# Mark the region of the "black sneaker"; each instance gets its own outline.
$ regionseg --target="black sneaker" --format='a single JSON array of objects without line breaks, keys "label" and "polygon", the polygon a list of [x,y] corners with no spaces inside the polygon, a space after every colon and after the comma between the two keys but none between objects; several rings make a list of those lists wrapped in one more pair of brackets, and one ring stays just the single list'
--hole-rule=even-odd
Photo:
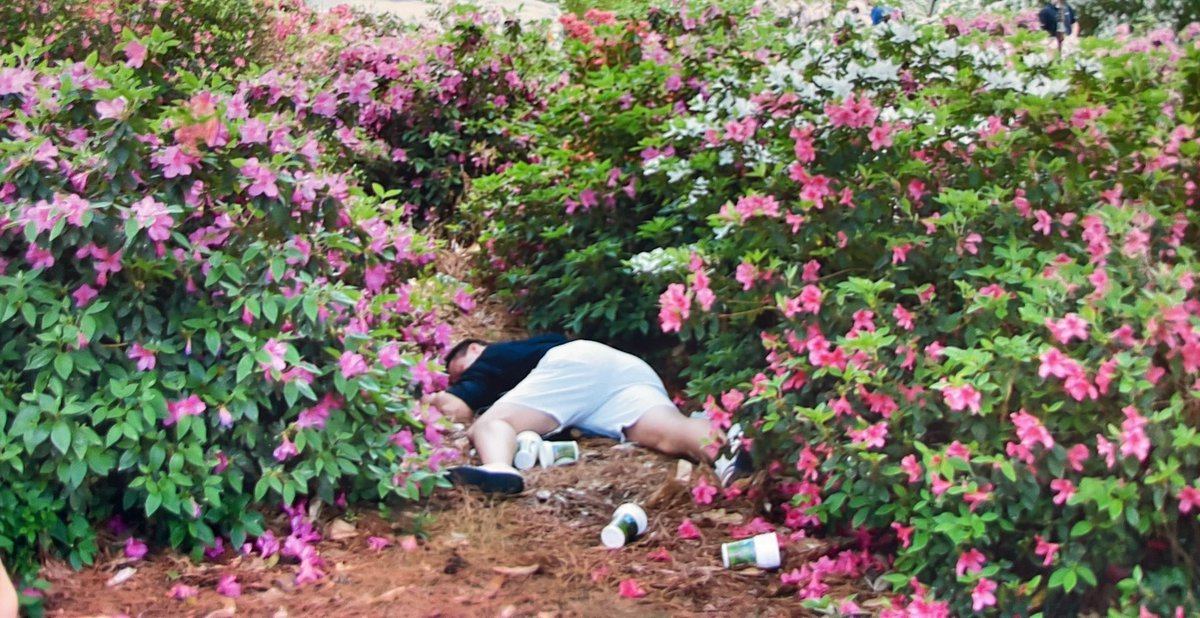
[{"label": "black sneaker", "polygon": [[448,477],[453,484],[461,486],[473,486],[486,493],[513,494],[518,494],[525,490],[522,476],[518,473],[505,471],[490,470],[474,466],[459,466],[448,469]]}]

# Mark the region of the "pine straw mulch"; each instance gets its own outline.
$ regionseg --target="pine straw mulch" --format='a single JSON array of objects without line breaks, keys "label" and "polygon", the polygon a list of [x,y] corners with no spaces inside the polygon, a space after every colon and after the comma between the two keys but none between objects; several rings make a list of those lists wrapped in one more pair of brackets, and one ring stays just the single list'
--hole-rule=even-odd
[{"label": "pine straw mulch", "polygon": [[[324,581],[298,588],[292,585],[294,566],[228,556],[217,563],[192,564],[186,557],[161,552],[131,565],[119,558],[119,543],[112,542],[109,559],[78,574],[60,567],[47,569],[54,586],[48,597],[49,616],[189,616],[215,618],[230,616],[495,616],[784,616],[815,615],[802,607],[793,587],[782,585],[778,574],[751,569],[731,571],[722,568],[719,548],[731,527],[746,523],[756,514],[753,502],[741,500],[700,512],[692,501],[687,482],[678,478],[678,461],[648,451],[599,439],[584,439],[580,464],[528,472],[526,492],[504,500],[461,489],[440,490],[430,501],[390,515],[374,512],[325,513],[321,517],[327,538],[318,544],[329,575]],[[616,506],[629,500],[644,505],[651,522],[647,534],[622,550],[606,550],[599,542],[599,533]],[[840,549],[838,540],[808,539],[784,547],[784,572]],[[237,573],[243,595],[229,600],[214,593],[217,580],[226,573]],[[860,604],[872,594],[864,581],[832,582],[834,597],[856,594]],[[167,596],[174,580],[200,587],[201,595],[183,602]],[[648,594],[640,599],[625,599],[618,594],[619,581],[633,577]],[[700,540],[681,540],[676,533],[683,518],[691,517],[703,533]],[[123,566],[137,567],[137,573],[123,584],[109,588],[105,583]],[[388,537],[395,545],[377,553],[366,548],[367,536]],[[402,548],[401,539],[419,528],[428,536],[409,551]],[[649,554],[665,549],[670,561],[649,558]]]}]

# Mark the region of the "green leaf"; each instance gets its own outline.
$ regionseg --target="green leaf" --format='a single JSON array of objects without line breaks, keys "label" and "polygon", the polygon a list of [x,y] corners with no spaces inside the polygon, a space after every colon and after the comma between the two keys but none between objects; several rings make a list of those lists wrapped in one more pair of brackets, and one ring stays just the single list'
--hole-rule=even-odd
[{"label": "green leaf", "polygon": [[1073,539],[1087,534],[1092,531],[1094,527],[1091,521],[1087,520],[1081,520],[1074,525],[1070,531],[1070,535]]},{"label": "green leaf", "polygon": [[74,365],[73,359],[69,353],[63,353],[58,355],[54,362],[54,367],[56,372],[63,380],[67,380],[70,376]]},{"label": "green leaf", "polygon": [[253,356],[249,354],[245,354],[239,362],[237,366],[236,375],[236,382],[240,383],[246,379],[254,368],[254,360]]},{"label": "green leaf", "polygon": [[71,430],[66,421],[58,420],[52,428],[50,438],[52,443],[61,454],[66,454],[71,444]]},{"label": "green leaf", "polygon": [[162,506],[162,498],[160,494],[155,492],[148,495],[144,506],[147,518],[151,516]]}]

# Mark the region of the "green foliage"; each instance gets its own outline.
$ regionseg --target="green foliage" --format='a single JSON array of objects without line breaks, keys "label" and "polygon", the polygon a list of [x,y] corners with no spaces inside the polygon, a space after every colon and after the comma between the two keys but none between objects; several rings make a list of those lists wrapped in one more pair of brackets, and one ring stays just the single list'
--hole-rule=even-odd
[{"label": "green foliage", "polygon": [[[345,153],[323,118],[298,114],[304,99],[272,95],[274,74],[251,74],[242,82],[201,76],[156,61],[179,43],[169,32],[158,30],[144,40],[148,59],[142,68],[105,64],[94,54],[84,63],[50,63],[45,48],[29,44],[0,57],[0,76],[12,85],[0,98],[0,149],[7,164],[0,176],[0,440],[0,474],[25,480],[0,496],[25,505],[4,515],[0,549],[25,570],[35,549],[54,545],[77,567],[91,563],[98,552],[93,524],[118,516],[145,529],[152,538],[198,555],[222,536],[237,546],[265,531],[260,504],[292,504],[302,498],[370,500],[427,496],[438,479],[429,440],[439,442],[439,426],[416,406],[415,395],[438,384],[431,360],[449,336],[434,325],[455,289],[428,269],[432,245],[406,225],[404,209],[361,189],[344,165]],[[417,438],[393,444],[392,435],[405,432]]]}]

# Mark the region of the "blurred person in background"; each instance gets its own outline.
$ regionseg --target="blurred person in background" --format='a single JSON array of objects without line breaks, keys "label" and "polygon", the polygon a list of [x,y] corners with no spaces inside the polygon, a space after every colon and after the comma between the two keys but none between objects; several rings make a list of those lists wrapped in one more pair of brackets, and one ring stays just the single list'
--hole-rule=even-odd
[{"label": "blurred person in background", "polygon": [[1064,0],[1055,0],[1043,7],[1039,13],[1039,20],[1041,28],[1056,39],[1059,54],[1063,52],[1064,42],[1069,40],[1072,45],[1079,38],[1079,26],[1074,9]]}]

